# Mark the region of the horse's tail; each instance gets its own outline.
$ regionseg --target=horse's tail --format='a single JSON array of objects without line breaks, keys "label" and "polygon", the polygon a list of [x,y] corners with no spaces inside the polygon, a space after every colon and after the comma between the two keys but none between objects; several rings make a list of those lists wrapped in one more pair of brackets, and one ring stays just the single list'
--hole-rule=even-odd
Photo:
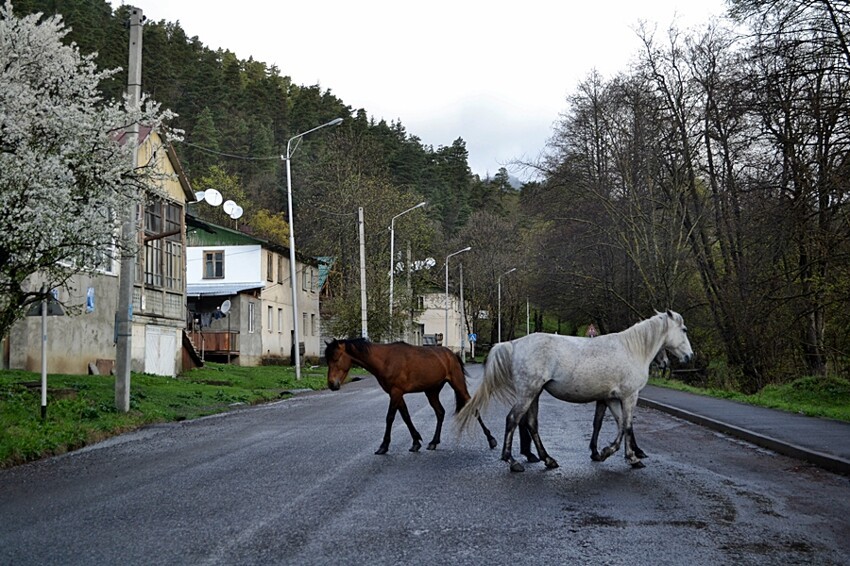
[{"label": "horse's tail", "polygon": [[492,347],[485,363],[483,380],[480,385],[468,403],[458,412],[457,419],[459,429],[462,433],[480,414],[485,411],[492,397],[511,403],[515,393],[515,389],[512,372],[512,357],[513,347],[510,342],[502,342]]},{"label": "horse's tail", "polygon": [[455,387],[454,389],[456,404],[456,408],[455,412],[456,414],[466,405],[468,396],[466,384],[466,379],[468,375],[465,365],[462,358],[459,354],[454,354],[457,360],[461,370],[461,374],[460,378],[462,387]]}]

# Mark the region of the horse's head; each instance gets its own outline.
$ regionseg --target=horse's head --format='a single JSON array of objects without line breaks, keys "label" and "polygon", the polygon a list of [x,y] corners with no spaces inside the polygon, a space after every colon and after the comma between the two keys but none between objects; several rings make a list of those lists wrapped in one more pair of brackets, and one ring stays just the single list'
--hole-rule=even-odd
[{"label": "horse's head", "polygon": [[662,351],[666,349],[678,358],[681,363],[688,363],[693,359],[694,355],[687,333],[687,330],[682,315],[667,309],[666,313],[662,313],[661,316],[666,316],[667,320],[666,328],[667,328]]},{"label": "horse's head", "polygon": [[326,344],[325,356],[328,368],[328,376],[327,381],[329,389],[334,391],[339,390],[342,384],[345,380],[352,365],[352,359],[346,351],[346,343],[335,339]]}]

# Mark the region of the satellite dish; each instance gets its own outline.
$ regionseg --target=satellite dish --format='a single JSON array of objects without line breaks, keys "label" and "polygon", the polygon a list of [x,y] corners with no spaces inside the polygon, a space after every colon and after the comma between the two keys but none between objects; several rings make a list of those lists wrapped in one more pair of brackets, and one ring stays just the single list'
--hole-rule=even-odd
[{"label": "satellite dish", "polygon": [[204,198],[205,201],[212,206],[218,206],[222,204],[223,198],[221,194],[218,190],[214,189],[210,189],[205,191]]},{"label": "satellite dish", "polygon": [[231,215],[233,211],[237,206],[235,202],[231,200],[228,200],[223,203],[222,207],[224,211],[226,214]]},{"label": "satellite dish", "polygon": [[224,314],[226,314],[231,308],[231,301],[229,300],[225,300],[220,307],[220,311]]},{"label": "satellite dish", "polygon": [[199,202],[203,200],[204,200],[205,195],[205,191],[199,191],[195,192],[195,202]]},{"label": "satellite dish", "polygon": [[230,214],[230,217],[235,220],[239,218],[243,215],[243,210],[241,206],[235,205],[235,207]]}]

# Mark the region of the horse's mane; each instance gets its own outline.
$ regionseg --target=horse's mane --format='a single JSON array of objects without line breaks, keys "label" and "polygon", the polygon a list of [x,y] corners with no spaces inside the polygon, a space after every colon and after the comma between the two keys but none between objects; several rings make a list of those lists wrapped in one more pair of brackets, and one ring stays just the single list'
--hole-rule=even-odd
[{"label": "horse's mane", "polygon": [[351,339],[340,340],[334,339],[326,345],[325,360],[330,359],[331,355],[335,352],[337,348],[341,347],[345,348],[350,346],[356,353],[364,355],[368,353],[372,345],[370,341],[365,338],[360,337]]},{"label": "horse's mane", "polygon": [[354,352],[363,356],[368,355],[371,348],[372,344],[368,339],[360,337],[360,338],[349,339],[344,341]]},{"label": "horse's mane", "polygon": [[657,328],[665,323],[664,318],[668,315],[665,313],[658,313],[654,316],[637,323],[622,332],[623,338],[631,349],[643,357],[652,358],[658,353],[657,337],[663,333]]}]

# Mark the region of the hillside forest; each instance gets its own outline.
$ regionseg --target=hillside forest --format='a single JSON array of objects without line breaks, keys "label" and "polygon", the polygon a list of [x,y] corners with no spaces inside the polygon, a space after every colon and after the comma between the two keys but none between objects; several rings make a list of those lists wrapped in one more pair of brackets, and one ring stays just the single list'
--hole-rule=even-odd
[{"label": "hillside forest", "polygon": [[[333,259],[328,302],[336,336],[360,334],[358,206],[365,212],[369,330],[372,340],[389,340],[389,328],[404,328],[419,293],[443,288],[445,256],[470,245],[473,250],[451,261],[452,290],[456,290],[461,262],[469,330],[486,343],[496,342],[497,280],[501,280],[502,339],[511,339],[530,331],[578,333],[592,321],[601,333],[616,332],[667,307],[684,314],[698,358],[694,374],[710,384],[750,392],[804,375],[850,375],[850,53],[850,6],[837,0],[727,0],[728,17],[693,29],[637,24],[643,48],[630,67],[608,78],[591,69],[567,99],[539,160],[509,164],[530,173],[535,180],[515,189],[505,168],[483,180],[471,172],[462,135],[437,147],[426,145],[398,119],[388,122],[370,117],[368,108],[352,108],[326,87],[293,84],[285,69],[204,46],[203,38],[188,37],[178,23],[148,20],[144,28],[142,91],[178,115],[169,125],[182,139],[173,143],[195,191],[215,188],[244,207],[245,216],[235,222],[211,207],[192,204],[190,213],[287,244],[286,166],[280,158],[290,137],[341,116],[344,124],[303,138],[291,165],[298,252]],[[113,10],[105,1],[17,0],[15,13],[61,14],[82,54],[96,52],[100,68],[125,67],[128,55],[127,6]],[[389,227],[394,216],[424,200],[428,205],[395,223],[395,257],[390,261]],[[122,97],[127,74],[119,73],[101,84],[108,98]],[[389,321],[389,264],[395,269],[395,320]],[[413,268],[407,285],[408,257]]]}]

